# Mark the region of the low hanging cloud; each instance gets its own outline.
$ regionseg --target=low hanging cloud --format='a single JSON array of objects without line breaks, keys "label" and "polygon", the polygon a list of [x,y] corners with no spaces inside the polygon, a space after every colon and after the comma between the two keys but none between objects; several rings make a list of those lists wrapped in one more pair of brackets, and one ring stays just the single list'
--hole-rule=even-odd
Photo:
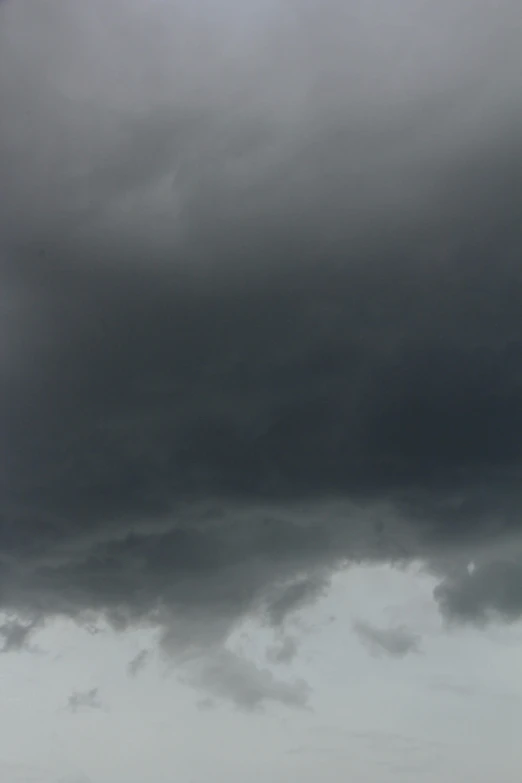
[{"label": "low hanging cloud", "polygon": [[[489,7],[464,0],[422,3],[291,2],[233,4],[51,1],[30,0],[0,4],[0,277],[0,367],[2,476],[0,542],[0,609],[39,616],[106,617],[117,629],[142,623],[163,626],[163,646],[179,657],[220,649],[233,628],[253,614],[274,626],[322,593],[332,572],[352,562],[401,562],[419,558],[440,576],[439,605],[451,617],[480,617],[491,608],[512,619],[522,613],[522,592],[517,576],[522,562],[482,564],[473,575],[457,576],[474,556],[521,537],[522,388],[521,159],[520,5],[506,0]],[[221,653],[199,676],[213,689],[219,677],[247,705],[272,696],[300,703],[304,689],[280,691],[269,675],[252,672],[253,685],[243,693],[244,665]]]},{"label": "low hanging cloud", "polygon": [[418,653],[420,649],[420,636],[404,627],[380,628],[366,622],[360,621],[356,621],[353,625],[354,630],[361,640],[373,653],[380,654],[386,654],[392,657],[402,658],[411,653]]},{"label": "low hanging cloud", "polygon": [[276,585],[272,594],[268,593],[265,600],[266,614],[270,624],[277,627],[281,625],[285,618],[312,603],[325,593],[329,585],[327,576],[323,573],[310,573],[283,585]]},{"label": "low hanging cloud", "polygon": [[302,679],[286,680],[280,679],[267,669],[258,667],[254,662],[224,648],[211,657],[207,655],[192,663],[186,682],[192,685],[203,689],[221,701],[230,702],[240,709],[248,711],[257,711],[272,703],[278,703],[290,708],[305,708],[310,694],[310,686]]},{"label": "low hanging cloud", "polygon": [[31,645],[30,640],[31,635],[37,630],[39,625],[38,621],[26,622],[21,622],[17,619],[10,618],[0,625],[0,636],[3,640],[3,645],[0,650],[3,653],[18,652],[22,650],[30,651],[34,651],[37,649]]},{"label": "low hanging cloud", "polygon": [[486,562],[471,570],[462,570],[458,575],[448,578],[435,589],[435,595],[449,620],[460,622],[484,623],[489,620],[498,619],[512,622],[520,618],[522,606],[522,562],[510,559],[505,560],[493,560]]}]

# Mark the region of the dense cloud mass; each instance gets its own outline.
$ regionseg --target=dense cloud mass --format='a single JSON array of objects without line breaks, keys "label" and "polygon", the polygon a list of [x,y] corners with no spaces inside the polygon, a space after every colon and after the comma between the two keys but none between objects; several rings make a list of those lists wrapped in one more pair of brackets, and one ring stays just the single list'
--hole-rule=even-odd
[{"label": "dense cloud mass", "polygon": [[[332,571],[351,562],[424,560],[443,580],[437,595],[447,615],[479,620],[486,610],[513,618],[522,612],[520,528],[522,435],[522,158],[520,3],[503,0],[493,6],[465,0],[417,3],[263,0],[237,3],[15,0],[0,6],[0,155],[2,475],[0,545],[0,608],[32,617],[105,615],[118,627],[145,621],[165,626],[165,648],[184,651],[200,645],[217,648],[238,621],[254,612],[274,626],[321,593]],[[213,662],[251,706],[278,687],[263,673],[255,691],[242,692],[243,671],[222,651]],[[301,685],[281,698],[302,703]],[[200,677],[215,683],[217,670],[209,668]]]}]

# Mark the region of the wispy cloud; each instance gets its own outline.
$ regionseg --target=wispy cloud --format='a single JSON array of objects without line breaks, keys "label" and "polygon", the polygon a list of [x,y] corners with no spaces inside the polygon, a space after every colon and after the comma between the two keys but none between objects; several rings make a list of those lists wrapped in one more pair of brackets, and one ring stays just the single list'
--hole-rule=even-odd
[{"label": "wispy cloud", "polygon": [[377,654],[386,654],[390,656],[400,658],[412,653],[418,653],[420,650],[420,636],[405,627],[380,628],[369,623],[358,620],[353,623],[354,630],[361,640],[364,643],[369,647],[371,651]]},{"label": "wispy cloud", "polygon": [[105,706],[99,697],[99,689],[95,687],[85,691],[74,691],[69,697],[67,707],[68,710],[74,713],[84,710],[104,710]]},{"label": "wispy cloud", "polygon": [[143,649],[135,655],[133,659],[129,663],[127,669],[129,676],[135,677],[145,666],[150,656],[150,650]]}]

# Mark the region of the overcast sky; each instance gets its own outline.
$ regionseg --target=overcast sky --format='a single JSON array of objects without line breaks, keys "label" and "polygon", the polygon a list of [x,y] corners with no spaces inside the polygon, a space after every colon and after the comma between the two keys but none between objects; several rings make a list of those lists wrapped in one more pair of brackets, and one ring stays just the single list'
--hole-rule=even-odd
[{"label": "overcast sky", "polygon": [[522,155],[522,9],[518,0],[367,0],[0,0],[0,389],[1,401],[0,572],[1,780],[40,783],[104,783],[240,781],[400,781],[475,783],[520,780],[522,593]]}]

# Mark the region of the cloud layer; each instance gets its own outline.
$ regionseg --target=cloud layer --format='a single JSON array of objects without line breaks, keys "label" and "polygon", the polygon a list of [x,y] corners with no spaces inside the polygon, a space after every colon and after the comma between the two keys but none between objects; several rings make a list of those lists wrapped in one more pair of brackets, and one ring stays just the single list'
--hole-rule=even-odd
[{"label": "cloud layer", "polygon": [[[505,571],[497,560],[468,575],[467,562],[519,536],[522,439],[522,277],[520,272],[522,172],[519,150],[522,127],[518,4],[504,0],[491,9],[466,1],[394,6],[382,2],[357,9],[353,3],[250,2],[248,15],[230,2],[217,12],[202,3],[69,2],[25,2],[0,7],[0,174],[5,195],[0,203],[2,459],[0,595],[4,609],[35,615],[105,613],[116,626],[145,621],[165,625],[165,645],[181,652],[220,643],[239,619],[254,611],[274,625],[321,592],[332,570],[352,561],[424,559],[445,579],[437,595],[448,614],[481,616],[487,607],[515,618],[522,609],[518,554]],[[243,677],[226,656],[215,660],[236,683]],[[302,691],[288,691],[288,701],[303,699]]]}]

